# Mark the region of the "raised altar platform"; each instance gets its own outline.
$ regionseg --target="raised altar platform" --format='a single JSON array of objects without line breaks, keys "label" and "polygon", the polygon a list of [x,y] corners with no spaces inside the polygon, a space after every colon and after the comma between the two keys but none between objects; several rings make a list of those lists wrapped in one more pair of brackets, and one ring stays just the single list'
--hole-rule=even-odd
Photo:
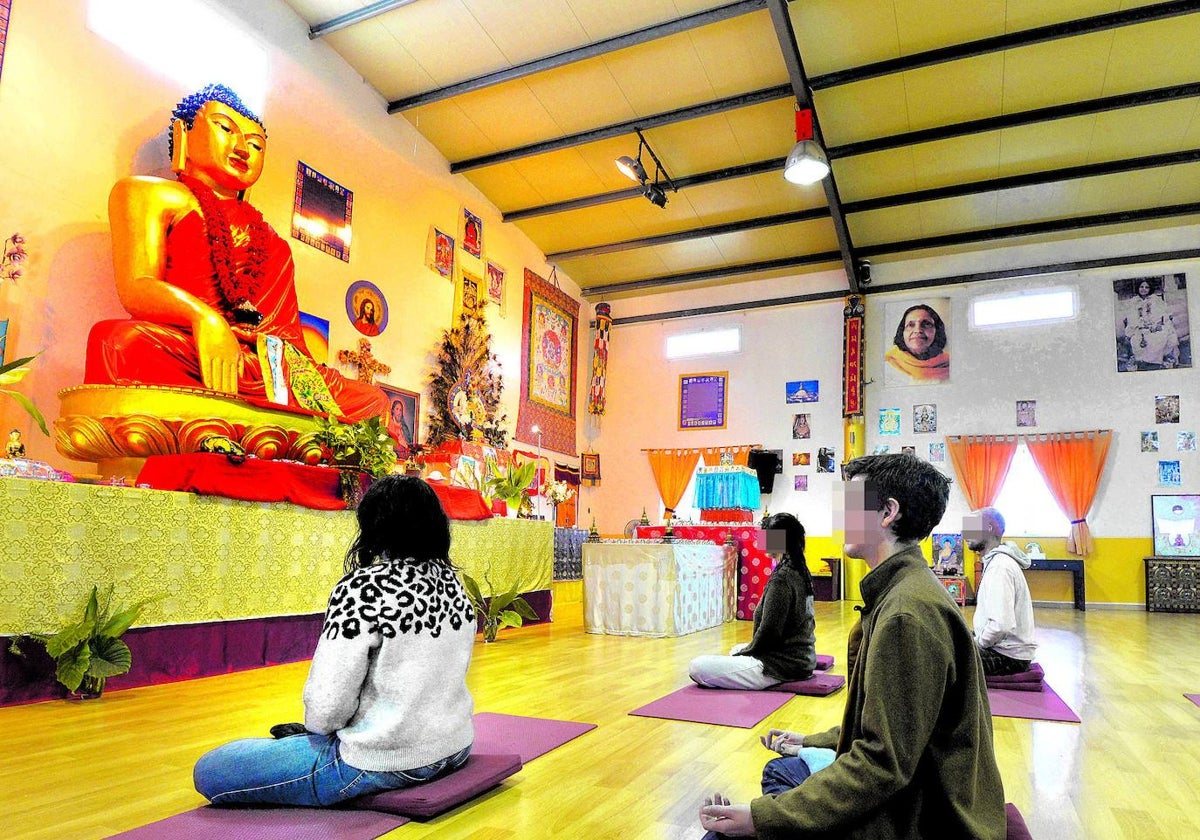
[{"label": "raised altar platform", "polygon": [[[353,512],[316,510],[283,503],[259,503],[173,492],[0,477],[0,589],[0,636],[50,630],[80,605],[93,584],[115,583],[115,598],[124,603],[164,595],[147,608],[129,640],[134,649],[135,672],[109,681],[111,689],[308,658],[314,646],[329,592],[341,576],[344,556],[356,528]],[[536,520],[490,519],[476,522],[451,521],[452,560],[480,582],[486,596],[485,569],[497,587],[519,582],[538,615],[550,617],[553,561],[553,524]],[[52,676],[40,694],[18,684],[29,667],[5,652],[0,653],[0,703],[63,696]],[[139,658],[147,657],[156,637],[170,648],[164,660],[174,663],[163,673],[138,676]],[[179,625],[209,625],[205,643],[180,644]],[[272,634],[286,636],[277,643],[253,642],[252,654],[229,662],[226,653],[250,639],[266,639]]]}]

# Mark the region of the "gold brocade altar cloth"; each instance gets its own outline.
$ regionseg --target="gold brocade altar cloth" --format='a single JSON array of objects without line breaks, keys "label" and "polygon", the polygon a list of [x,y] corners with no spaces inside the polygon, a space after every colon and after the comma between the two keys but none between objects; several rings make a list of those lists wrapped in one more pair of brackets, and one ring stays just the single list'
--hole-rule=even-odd
[{"label": "gold brocade altar cloth", "polygon": [[[357,529],[354,512],[313,510],[284,503],[257,503],[175,492],[9,478],[0,478],[0,636],[51,630],[78,611],[92,585],[114,585],[114,600],[123,604],[162,596],[144,610],[138,625],[175,624],[323,613],[331,590],[342,575],[344,555]],[[485,571],[497,590],[518,584],[525,593],[551,589],[553,567],[553,524],[534,520],[494,519],[476,522],[451,521],[451,561],[479,582],[485,596],[491,594],[484,581]]]}]

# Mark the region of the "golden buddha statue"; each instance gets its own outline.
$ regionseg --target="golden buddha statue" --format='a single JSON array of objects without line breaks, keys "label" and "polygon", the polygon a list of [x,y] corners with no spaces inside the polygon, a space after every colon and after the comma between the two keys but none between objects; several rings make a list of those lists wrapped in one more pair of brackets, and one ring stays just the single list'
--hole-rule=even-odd
[{"label": "golden buddha statue", "polygon": [[[261,121],[225,86],[212,85],[184,99],[174,111],[169,134],[171,165],[179,180],[142,176],[125,177],[112,189],[109,204],[116,286],[122,304],[134,319],[97,322],[89,335],[84,387],[63,391],[63,418],[57,425],[59,451],[87,461],[194,451],[202,432],[241,438],[260,425],[306,433],[313,414],[332,415],[349,423],[387,413],[388,399],[379,388],[349,379],[312,359],[302,337],[290,247],[245,199],[245,193],[262,174],[268,137]],[[127,432],[121,424],[99,421],[104,430],[80,418],[127,415],[132,411],[143,422],[175,416],[190,423],[187,441],[179,438],[179,429]],[[270,444],[246,447],[262,457],[297,457],[294,435],[270,434]],[[226,429],[220,421],[236,421],[241,429]]]}]

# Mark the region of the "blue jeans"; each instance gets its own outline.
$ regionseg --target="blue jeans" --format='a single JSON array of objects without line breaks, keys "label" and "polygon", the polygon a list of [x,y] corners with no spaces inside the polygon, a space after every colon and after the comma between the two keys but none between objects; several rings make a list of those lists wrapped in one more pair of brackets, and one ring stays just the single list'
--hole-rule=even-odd
[{"label": "blue jeans", "polygon": [[340,743],[335,735],[308,734],[277,739],[243,739],[226,744],[203,755],[194,767],[194,783],[196,790],[216,805],[235,804],[263,804],[316,807],[331,806],[356,797],[416,785],[461,767],[469,757],[470,747],[425,767],[401,771],[364,771],[346,764],[340,757]]},{"label": "blue jeans", "polygon": [[794,756],[774,758],[764,766],[761,785],[763,795],[776,795],[792,789],[798,786],[811,775],[808,764],[802,758]]}]

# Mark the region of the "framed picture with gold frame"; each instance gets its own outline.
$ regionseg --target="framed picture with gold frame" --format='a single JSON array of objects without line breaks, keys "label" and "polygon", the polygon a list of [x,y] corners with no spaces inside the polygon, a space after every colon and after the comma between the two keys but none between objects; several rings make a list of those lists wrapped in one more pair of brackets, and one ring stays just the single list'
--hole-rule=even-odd
[{"label": "framed picture with gold frame", "polygon": [[728,371],[680,374],[679,392],[678,430],[709,429],[725,429],[726,425]]}]

